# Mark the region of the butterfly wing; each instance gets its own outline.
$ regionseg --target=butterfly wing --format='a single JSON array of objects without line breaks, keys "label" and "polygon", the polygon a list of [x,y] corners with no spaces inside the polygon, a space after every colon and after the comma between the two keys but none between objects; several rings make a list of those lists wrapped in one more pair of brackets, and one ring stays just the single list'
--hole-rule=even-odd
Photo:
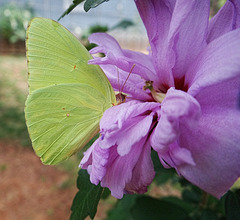
[{"label": "butterfly wing", "polygon": [[33,147],[36,153],[45,164],[56,164],[66,159],[83,147],[94,136],[99,132],[99,122],[104,111],[113,105],[116,101],[114,92],[107,78],[98,65],[88,65],[88,60],[92,58],[90,54],[70,32],[58,23],[52,20],[43,18],[36,18],[31,21],[27,31],[27,38],[26,42],[29,77],[29,95],[26,102],[25,113],[26,121]]}]

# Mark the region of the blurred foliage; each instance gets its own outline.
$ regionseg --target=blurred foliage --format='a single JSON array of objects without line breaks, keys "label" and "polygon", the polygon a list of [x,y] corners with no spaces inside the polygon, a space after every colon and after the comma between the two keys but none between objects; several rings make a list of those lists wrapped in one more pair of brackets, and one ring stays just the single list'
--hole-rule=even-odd
[{"label": "blurred foliage", "polygon": [[96,44],[90,43],[89,44],[88,38],[92,33],[103,32],[107,32],[109,30],[108,26],[104,25],[92,25],[94,26],[90,26],[85,33],[84,32],[81,38],[81,42],[82,41],[87,50],[91,50],[92,48],[96,47]]},{"label": "blurred foliage", "polygon": [[118,29],[126,29],[131,26],[134,26],[135,25],[133,21],[125,19],[121,21],[117,24],[111,28],[111,30]]},{"label": "blurred foliage", "polygon": [[25,62],[26,62],[25,57],[1,56],[0,59],[0,139],[17,140],[24,146],[31,146],[30,140],[25,122],[24,111],[23,113],[24,104],[26,97],[23,91],[19,88],[19,84],[27,79],[27,72]]},{"label": "blurred foliage", "polygon": [[224,4],[225,4],[226,0],[210,0],[210,8],[211,6],[210,13],[210,17],[214,16]]},{"label": "blurred foliage", "polygon": [[[91,34],[101,32],[105,33],[106,32],[117,29],[125,29],[131,26],[135,25],[132,21],[125,19],[123,20],[122,20],[118,23],[117,24],[110,28],[106,25],[101,25],[97,24],[97,25],[90,26],[86,32],[82,34],[81,40],[86,48],[88,49],[86,50],[90,50],[94,47],[96,47],[96,44],[90,43],[88,42],[88,38]],[[103,53],[102,55],[104,56]]]},{"label": "blurred foliage", "polygon": [[0,119],[1,123],[0,130],[0,139],[4,138],[7,139],[15,140],[19,140],[23,146],[31,146],[30,141],[27,130],[27,126],[26,128],[24,113],[16,107],[9,107],[5,106],[1,101],[0,103]]},{"label": "blurred foliage", "polygon": [[98,6],[104,2],[110,1],[108,0],[86,0],[84,4],[84,9],[87,13],[91,8],[94,8]]},{"label": "blurred foliage", "polygon": [[102,32],[107,32],[109,30],[108,26],[104,25],[92,25],[94,26],[90,26],[87,31],[83,34],[81,38],[82,40],[86,40],[89,36],[90,35],[93,33]]},{"label": "blurred foliage", "polygon": [[58,19],[58,21],[66,15],[70,13],[76,6],[85,1],[86,0],[73,0],[72,4],[68,7],[68,8]]},{"label": "blurred foliage", "polygon": [[69,7],[59,18],[58,20],[59,20],[64,17],[64,16],[68,14],[76,7],[81,3],[85,1],[84,5],[84,9],[87,13],[91,8],[94,8],[103,3],[104,2],[110,1],[108,0],[73,0],[72,4]]},{"label": "blurred foliage", "polygon": [[0,8],[0,38],[6,39],[7,40],[11,43],[15,43],[20,40],[25,40],[26,34],[26,30],[28,23],[34,16],[34,12],[32,8],[30,6],[26,5],[25,7],[21,7],[17,5],[13,4],[8,4]]},{"label": "blurred foliage", "polygon": [[[58,20],[59,20],[64,17],[64,16],[69,14],[72,10],[80,4],[84,2],[84,9],[87,13],[91,8],[94,8],[98,6],[104,2],[108,2],[110,0],[73,0],[72,3],[64,13],[60,16]],[[225,4],[226,0],[210,0],[211,6],[211,10],[210,15],[211,17],[216,14],[219,9]]]}]

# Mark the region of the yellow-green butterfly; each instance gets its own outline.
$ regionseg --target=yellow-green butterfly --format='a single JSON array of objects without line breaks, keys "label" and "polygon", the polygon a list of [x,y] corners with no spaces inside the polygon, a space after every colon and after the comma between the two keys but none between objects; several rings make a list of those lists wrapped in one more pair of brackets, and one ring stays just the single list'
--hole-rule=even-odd
[{"label": "yellow-green butterfly", "polygon": [[73,154],[85,146],[85,144],[99,132],[99,123],[104,111],[114,105],[116,105],[116,99],[114,91],[105,75],[98,65],[89,65],[88,60],[93,58],[90,54],[78,40],[78,39],[60,24],[52,20],[44,18],[34,18],[30,23],[27,32],[27,38],[26,42],[28,65],[29,77],[28,81],[29,85],[29,95],[26,101],[25,114],[26,121],[33,147],[36,153],[41,159],[44,164],[56,164],[68,158]]}]

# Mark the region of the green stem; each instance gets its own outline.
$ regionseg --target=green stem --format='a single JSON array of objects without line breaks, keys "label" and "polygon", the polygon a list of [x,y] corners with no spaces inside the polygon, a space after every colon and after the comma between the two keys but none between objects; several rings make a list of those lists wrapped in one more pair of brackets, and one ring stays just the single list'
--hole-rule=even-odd
[{"label": "green stem", "polygon": [[208,199],[209,194],[207,192],[203,192],[203,194],[199,205],[200,207],[200,209],[201,211],[207,207]]}]

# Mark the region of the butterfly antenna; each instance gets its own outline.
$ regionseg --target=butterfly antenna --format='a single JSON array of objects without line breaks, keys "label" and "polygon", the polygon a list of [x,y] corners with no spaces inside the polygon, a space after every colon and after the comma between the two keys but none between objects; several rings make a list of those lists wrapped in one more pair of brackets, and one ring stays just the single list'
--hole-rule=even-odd
[{"label": "butterfly antenna", "polygon": [[133,64],[133,65],[124,83],[120,91],[121,92],[122,92],[125,85],[127,81],[130,76],[130,75],[132,72],[135,66],[135,64]]}]

